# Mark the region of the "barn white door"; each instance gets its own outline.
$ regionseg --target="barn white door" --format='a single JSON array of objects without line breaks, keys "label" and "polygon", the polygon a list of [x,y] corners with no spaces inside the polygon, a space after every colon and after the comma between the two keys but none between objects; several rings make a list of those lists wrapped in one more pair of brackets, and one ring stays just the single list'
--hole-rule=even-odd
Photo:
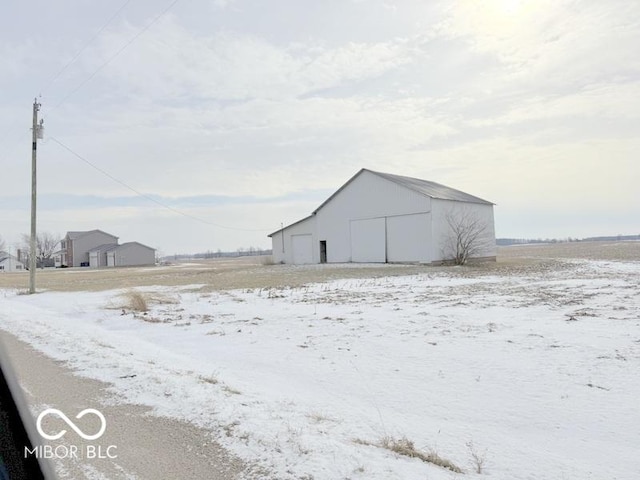
[{"label": "barn white door", "polygon": [[312,234],[302,234],[300,235],[291,235],[293,264],[308,264],[313,263],[312,242]]},{"label": "barn white door", "polygon": [[387,217],[387,262],[429,262],[430,242],[430,220],[428,212],[419,214],[404,215]]},{"label": "barn white door", "polygon": [[376,263],[384,263],[386,259],[385,230],[385,218],[375,218],[373,219],[353,220],[350,222],[351,240],[351,261],[361,263],[369,262]]}]

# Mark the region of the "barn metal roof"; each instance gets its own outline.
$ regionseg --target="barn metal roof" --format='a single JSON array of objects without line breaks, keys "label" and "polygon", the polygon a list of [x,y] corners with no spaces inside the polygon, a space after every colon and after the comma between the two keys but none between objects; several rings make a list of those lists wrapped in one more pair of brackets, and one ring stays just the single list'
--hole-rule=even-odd
[{"label": "barn metal roof", "polygon": [[314,215],[329,202],[341,191],[345,188],[356,178],[364,172],[368,172],[376,175],[412,190],[420,194],[433,198],[456,201],[493,205],[493,203],[452,188],[433,182],[416,178],[397,175],[373,171],[368,169],[363,168],[357,173],[316,209],[313,213]]},{"label": "barn metal roof", "polygon": [[395,183],[399,184],[428,197],[447,200],[494,205],[493,203],[480,198],[435,182],[409,177],[379,172],[363,169]]}]

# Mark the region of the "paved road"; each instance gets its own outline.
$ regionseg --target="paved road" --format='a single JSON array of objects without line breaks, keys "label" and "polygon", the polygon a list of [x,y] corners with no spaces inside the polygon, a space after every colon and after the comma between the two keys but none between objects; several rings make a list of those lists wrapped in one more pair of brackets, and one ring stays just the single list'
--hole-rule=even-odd
[{"label": "paved road", "polygon": [[[108,384],[77,376],[62,363],[46,357],[12,335],[0,329],[0,346],[8,353],[35,417],[46,408],[57,408],[72,419],[85,408],[94,408],[103,413],[108,427],[103,436],[94,442],[84,441],[56,416],[47,416],[43,424],[45,431],[53,433],[64,428],[70,431],[62,439],[49,442],[53,447],[65,445],[58,450],[62,457],[66,452],[68,458],[55,460],[55,467],[59,478],[100,480],[111,479],[189,479],[228,480],[260,477],[256,470],[233,457],[211,438],[207,431],[179,421],[150,415],[147,407],[120,403],[107,388]],[[100,445],[102,457],[117,454],[117,458],[72,458],[71,449],[74,445],[86,457],[86,444]],[[94,415],[89,414],[76,422],[84,432],[97,432],[101,422]]]}]

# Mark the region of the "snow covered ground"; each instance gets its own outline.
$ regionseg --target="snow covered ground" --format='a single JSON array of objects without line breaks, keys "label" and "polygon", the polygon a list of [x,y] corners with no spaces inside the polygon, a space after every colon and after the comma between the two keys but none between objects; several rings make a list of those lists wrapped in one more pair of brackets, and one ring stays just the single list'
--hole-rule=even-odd
[{"label": "snow covered ground", "polygon": [[[156,414],[188,420],[208,429],[238,456],[267,466],[277,479],[399,479],[440,480],[458,478],[591,480],[638,480],[640,467],[640,263],[571,260],[554,269],[524,270],[519,273],[465,275],[465,269],[440,270],[407,276],[340,280],[295,287],[204,292],[197,287],[138,287],[149,303],[149,311],[141,314],[128,308],[130,289],[95,292],[47,292],[32,296],[20,295],[14,290],[0,290],[0,326],[53,358],[67,361],[79,374],[109,382],[122,401],[152,406]],[[437,455],[464,470],[463,474],[389,450],[392,444],[412,442],[417,452]]]}]

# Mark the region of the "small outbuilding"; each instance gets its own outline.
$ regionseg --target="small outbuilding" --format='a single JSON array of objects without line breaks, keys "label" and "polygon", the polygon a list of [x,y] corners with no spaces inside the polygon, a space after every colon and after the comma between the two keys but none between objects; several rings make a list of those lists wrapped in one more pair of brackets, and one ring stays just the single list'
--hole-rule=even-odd
[{"label": "small outbuilding", "polygon": [[119,245],[114,245],[107,249],[105,253],[106,257],[106,266],[110,267],[127,266],[133,266],[154,265],[156,260],[155,257],[155,249],[137,242],[129,242]]},{"label": "small outbuilding", "polygon": [[274,262],[294,264],[359,262],[386,263],[440,263],[453,259],[457,232],[464,229],[473,230],[473,246],[470,259],[495,260],[496,253],[493,203],[463,192],[431,181],[374,171],[363,168],[307,217],[270,234],[272,245]]}]

